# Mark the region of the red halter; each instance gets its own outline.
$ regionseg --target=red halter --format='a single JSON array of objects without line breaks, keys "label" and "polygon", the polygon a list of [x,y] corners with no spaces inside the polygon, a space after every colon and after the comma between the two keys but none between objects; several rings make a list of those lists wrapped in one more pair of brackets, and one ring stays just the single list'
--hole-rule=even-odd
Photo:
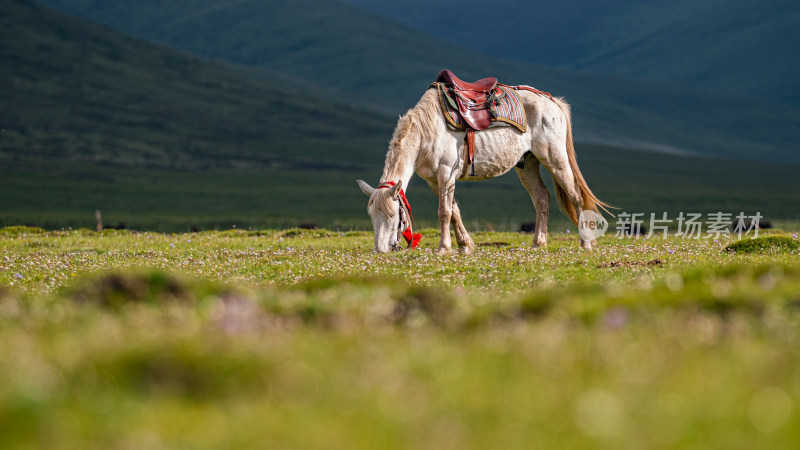
[{"label": "red halter", "polygon": [[[410,221],[409,219],[408,227],[401,233],[407,242],[408,247],[413,248],[419,248],[419,243],[421,239],[421,233],[413,233],[413,216],[411,213],[411,208],[409,203],[402,188],[399,188],[399,198],[402,204],[408,212]],[[376,189],[391,188],[397,184],[393,181],[387,181],[379,185]]]}]

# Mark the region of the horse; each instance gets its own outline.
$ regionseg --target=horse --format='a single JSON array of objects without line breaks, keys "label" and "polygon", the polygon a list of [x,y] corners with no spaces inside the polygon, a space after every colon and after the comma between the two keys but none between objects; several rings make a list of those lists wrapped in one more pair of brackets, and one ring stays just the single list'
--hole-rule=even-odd
[{"label": "horse", "polygon": [[[540,164],[552,175],[561,210],[576,226],[582,211],[589,210],[599,214],[598,206],[606,210],[609,205],[599,200],[591,191],[578,167],[573,140],[570,107],[564,99],[526,90],[517,91],[526,112],[527,129],[524,133],[510,127],[494,127],[475,133],[475,148],[480,149],[480,158],[475,159],[472,166],[474,173],[468,173],[469,161],[465,154],[464,132],[450,129],[441,110],[437,90],[431,87],[422,96],[416,105],[399,118],[389,145],[380,185],[375,189],[361,179],[356,182],[369,199],[367,209],[374,227],[374,251],[380,253],[400,249],[399,242],[404,231],[410,247],[410,209],[403,190],[415,172],[439,198],[438,215],[441,233],[437,253],[446,255],[452,248],[450,229],[452,224],[460,253],[473,253],[475,245],[463,223],[454,194],[456,181],[475,181],[497,177],[515,168],[521,183],[529,194],[536,212],[536,228],[532,243],[534,247],[546,246],[550,195],[540,175]],[[580,247],[591,250],[593,241],[580,238]]]}]

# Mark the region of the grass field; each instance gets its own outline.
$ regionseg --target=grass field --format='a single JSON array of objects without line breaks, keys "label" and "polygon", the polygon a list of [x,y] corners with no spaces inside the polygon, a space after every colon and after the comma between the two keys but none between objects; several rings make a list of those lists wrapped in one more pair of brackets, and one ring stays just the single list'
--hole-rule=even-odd
[{"label": "grass field", "polygon": [[484,232],[474,235],[479,250],[473,256],[436,256],[432,251],[439,236],[425,229],[422,250],[373,255],[371,233],[320,230],[230,231],[173,234],[75,230],[67,232],[8,227],[0,230],[0,447],[7,448],[411,448],[795,448],[800,440],[800,316],[800,257],[795,230],[773,231],[768,239],[727,252],[728,239],[602,239],[592,253],[579,250],[576,235],[552,234],[547,249],[531,249],[529,234]]},{"label": "grass field", "polygon": [[[331,0],[308,0],[283,4],[248,1],[143,2],[46,2],[76,9],[160,45],[147,44],[87,21],[56,13],[27,0],[13,0],[0,18],[0,51],[6,83],[0,89],[0,379],[0,449],[257,448],[638,448],[797,448],[800,443],[800,184],[792,108],[648,83],[590,76],[488,58]],[[513,232],[535,216],[530,200],[513,173],[482,183],[459,183],[456,196],[477,245],[474,255],[436,255],[437,199],[417,177],[406,187],[423,240],[421,250],[374,255],[366,202],[354,180],[377,184],[396,113],[414,101],[443,64],[469,79],[489,69],[508,82],[531,82],[573,101],[577,136],[611,145],[577,145],[581,170],[597,196],[627,213],[658,214],[758,213],[779,228],[758,239],[732,243],[729,234],[707,239],[614,239],[614,226],[591,253],[579,249],[576,230],[551,203],[550,246],[531,249],[531,236]],[[626,145],[638,148],[680,148],[682,156],[619,149]],[[95,232],[95,210],[102,211],[103,225],[129,228]],[[695,156],[689,153],[744,158],[748,162]],[[312,231],[297,227],[304,223],[323,227]]]}]

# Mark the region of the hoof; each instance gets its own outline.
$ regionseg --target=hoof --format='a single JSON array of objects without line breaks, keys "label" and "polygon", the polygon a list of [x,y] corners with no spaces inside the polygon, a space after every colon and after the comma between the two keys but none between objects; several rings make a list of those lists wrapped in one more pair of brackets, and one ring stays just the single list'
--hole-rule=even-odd
[{"label": "hoof", "polygon": [[444,247],[440,247],[436,250],[436,254],[439,255],[447,255],[449,254],[451,250],[448,248]]},{"label": "hoof", "polygon": [[470,255],[472,254],[474,250],[474,246],[460,246],[458,250],[460,254],[465,255]]},{"label": "hoof", "polygon": [[581,240],[580,245],[581,248],[591,251],[592,249],[592,245],[590,241],[587,241]]},{"label": "hoof", "polygon": [[538,241],[534,240],[532,244],[533,247],[536,248],[543,248],[547,246],[547,242],[546,240]]}]

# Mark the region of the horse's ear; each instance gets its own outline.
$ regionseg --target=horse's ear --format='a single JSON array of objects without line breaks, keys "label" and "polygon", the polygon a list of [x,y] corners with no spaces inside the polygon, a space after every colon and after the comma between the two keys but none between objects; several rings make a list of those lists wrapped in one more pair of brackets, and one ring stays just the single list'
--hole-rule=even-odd
[{"label": "horse's ear", "polygon": [[370,196],[375,192],[375,188],[373,188],[367,184],[367,183],[362,180],[357,180],[357,183],[362,191],[368,196]]},{"label": "horse's ear", "polygon": [[395,197],[398,193],[398,192],[402,190],[402,181],[398,181],[397,184],[396,184],[389,189],[389,196],[391,197]]}]

